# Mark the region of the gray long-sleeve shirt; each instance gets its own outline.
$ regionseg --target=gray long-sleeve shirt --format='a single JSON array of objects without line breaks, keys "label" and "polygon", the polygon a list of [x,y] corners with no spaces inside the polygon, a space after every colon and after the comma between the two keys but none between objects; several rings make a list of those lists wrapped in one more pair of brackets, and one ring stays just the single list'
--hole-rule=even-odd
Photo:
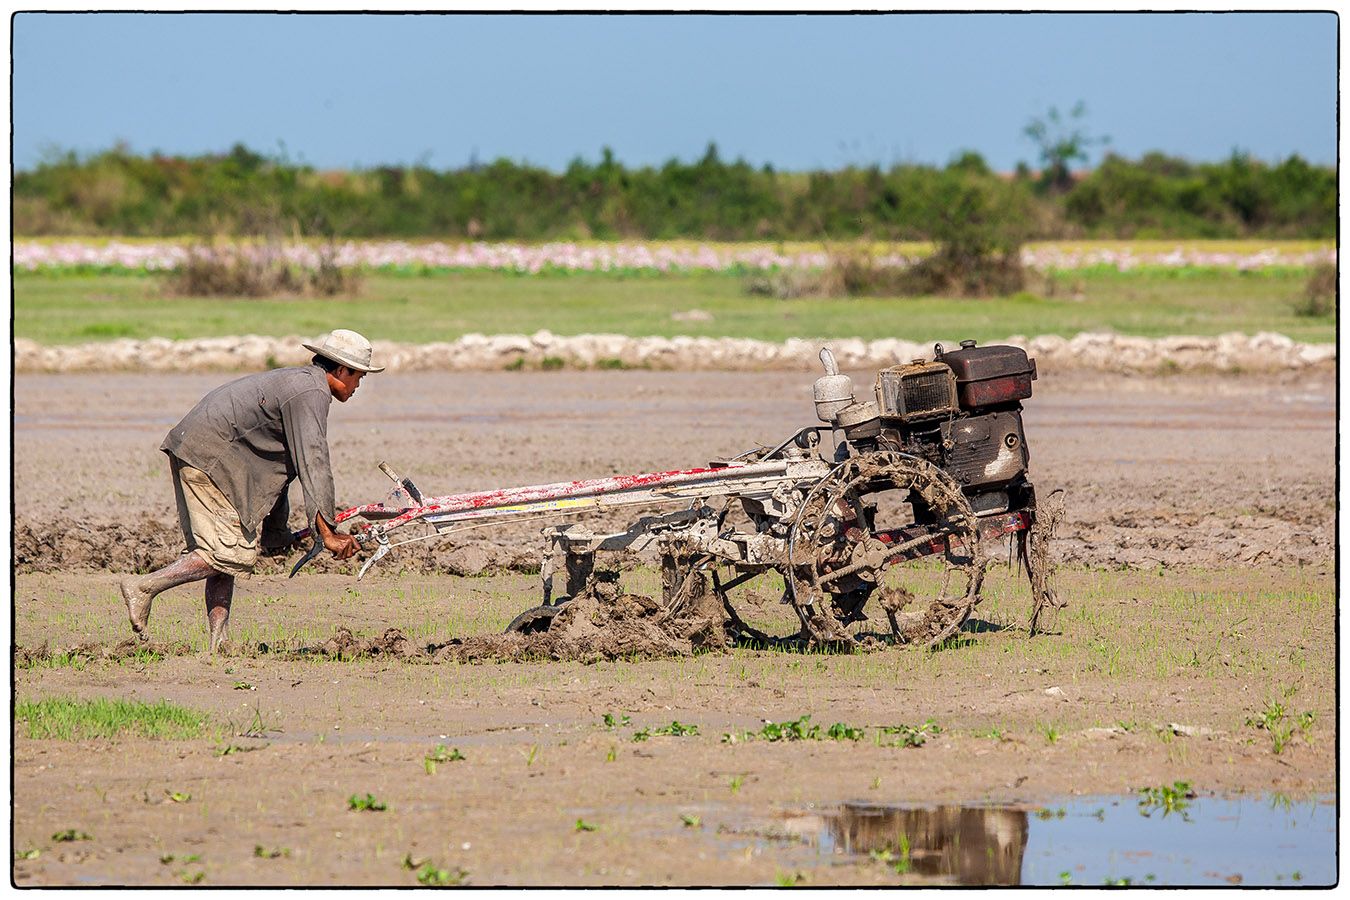
[{"label": "gray long-sleeve shirt", "polygon": [[254,534],[266,516],[270,524],[286,515],[285,489],[293,478],[300,478],[309,524],[321,513],[330,526],[335,522],[334,493],[326,434],[327,417],[332,398],[325,371],[316,365],[277,369],[236,379],[208,393],[167,435],[160,449],[206,473],[237,509],[245,532]]}]

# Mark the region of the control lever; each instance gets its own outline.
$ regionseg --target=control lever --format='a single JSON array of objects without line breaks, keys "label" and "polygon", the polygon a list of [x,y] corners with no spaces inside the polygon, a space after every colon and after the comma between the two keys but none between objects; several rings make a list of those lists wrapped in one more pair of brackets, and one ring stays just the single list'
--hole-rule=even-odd
[{"label": "control lever", "polygon": [[386,461],[378,462],[378,468],[409,495],[417,505],[421,506],[424,502],[422,493],[409,478],[399,476]]}]

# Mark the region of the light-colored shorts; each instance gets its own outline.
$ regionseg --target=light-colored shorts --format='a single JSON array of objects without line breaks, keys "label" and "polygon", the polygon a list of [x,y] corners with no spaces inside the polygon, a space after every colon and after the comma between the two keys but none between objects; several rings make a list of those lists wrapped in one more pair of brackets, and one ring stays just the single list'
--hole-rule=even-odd
[{"label": "light-colored shorts", "polygon": [[220,573],[231,575],[252,574],[258,555],[258,538],[256,534],[249,534],[243,529],[239,515],[230,502],[205,473],[171,456],[170,461],[179,521],[189,552],[195,551]]}]

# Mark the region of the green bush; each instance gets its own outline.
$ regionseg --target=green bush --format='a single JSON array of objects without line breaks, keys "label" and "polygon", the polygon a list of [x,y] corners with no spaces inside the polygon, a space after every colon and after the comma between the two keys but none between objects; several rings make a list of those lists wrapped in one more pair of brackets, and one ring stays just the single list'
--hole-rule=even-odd
[{"label": "green bush", "polygon": [[203,297],[271,297],[288,295],[353,296],[359,292],[361,277],[359,272],[336,266],[334,249],[330,246],[321,249],[317,266],[312,269],[291,264],[282,255],[280,246],[275,243],[253,246],[216,243],[196,246],[189,251],[187,262],[170,274],[163,287],[168,295]]},{"label": "green bush", "polygon": [[1307,282],[1303,295],[1291,305],[1296,315],[1306,317],[1325,317],[1335,312],[1337,308],[1338,283],[1337,268],[1335,264],[1324,263],[1315,267]]}]

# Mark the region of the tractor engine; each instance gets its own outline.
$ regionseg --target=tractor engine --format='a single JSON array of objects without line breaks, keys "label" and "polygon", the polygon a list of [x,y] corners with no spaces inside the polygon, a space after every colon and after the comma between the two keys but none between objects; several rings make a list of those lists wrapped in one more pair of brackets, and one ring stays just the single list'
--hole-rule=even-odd
[{"label": "tractor engine", "polygon": [[818,417],[842,431],[846,442],[838,447],[840,459],[854,453],[876,450],[897,451],[924,459],[945,471],[958,482],[976,514],[989,514],[1029,508],[1034,502],[1026,475],[1029,458],[1022,422],[1020,401],[1031,396],[1037,368],[1024,350],[1010,346],[978,346],[969,339],[952,351],[937,343],[933,362],[921,359],[879,371],[874,387],[875,399],[853,400],[851,381],[827,361],[827,375],[817,381],[815,393]]}]

